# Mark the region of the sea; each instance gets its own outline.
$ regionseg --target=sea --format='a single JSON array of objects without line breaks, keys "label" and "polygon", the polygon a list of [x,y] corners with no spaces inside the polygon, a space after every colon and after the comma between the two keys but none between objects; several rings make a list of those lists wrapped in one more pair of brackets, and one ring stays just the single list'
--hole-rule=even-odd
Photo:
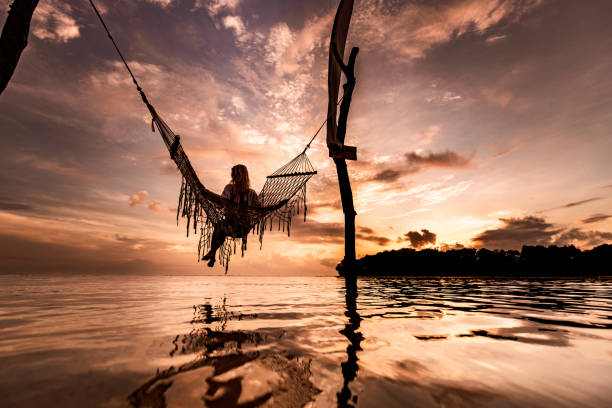
[{"label": "sea", "polygon": [[0,407],[202,407],[207,406],[338,407],[612,407],[612,279],[533,280],[449,278],[360,278],[355,281],[331,277],[161,276],[88,275],[0,275]]}]

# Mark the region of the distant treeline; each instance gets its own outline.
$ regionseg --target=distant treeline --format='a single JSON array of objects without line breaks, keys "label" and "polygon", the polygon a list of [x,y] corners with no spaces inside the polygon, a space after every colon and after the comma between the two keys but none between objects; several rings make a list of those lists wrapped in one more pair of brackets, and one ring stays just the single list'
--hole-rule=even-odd
[{"label": "distant treeline", "polygon": [[[524,246],[520,252],[516,250],[496,250],[468,248],[440,251],[436,249],[417,250],[409,248],[381,252],[374,255],[369,255],[357,260],[355,269],[357,276],[605,276],[612,276],[612,245],[604,244],[589,250],[582,251],[574,246],[548,246]],[[341,263],[337,268],[340,275],[344,276],[345,270]]]}]

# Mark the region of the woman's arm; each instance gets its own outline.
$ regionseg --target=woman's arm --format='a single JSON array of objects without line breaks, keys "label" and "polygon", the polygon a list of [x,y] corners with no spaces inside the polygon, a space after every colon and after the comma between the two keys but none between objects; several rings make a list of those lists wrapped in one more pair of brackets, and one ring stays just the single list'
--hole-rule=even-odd
[{"label": "woman's arm", "polygon": [[230,184],[227,184],[224,189],[222,193],[222,196],[227,199],[231,199],[233,188],[234,187]]},{"label": "woman's arm", "polygon": [[251,189],[250,192],[252,205],[261,207],[261,203],[257,194],[254,190]]}]

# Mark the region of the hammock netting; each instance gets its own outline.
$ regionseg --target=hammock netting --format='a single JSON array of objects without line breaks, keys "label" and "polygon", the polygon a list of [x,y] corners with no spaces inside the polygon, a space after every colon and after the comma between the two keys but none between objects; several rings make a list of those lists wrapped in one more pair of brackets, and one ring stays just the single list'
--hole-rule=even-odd
[{"label": "hammock netting", "polygon": [[271,230],[275,227],[279,230],[286,231],[289,236],[293,216],[303,213],[306,220],[306,184],[316,172],[306,154],[306,149],[286,164],[267,177],[259,196],[261,207],[237,203],[207,189],[199,179],[180,143],[180,139],[162,119],[141,92],[142,97],[152,116],[152,129],[157,129],[170,153],[170,157],[176,164],[182,176],[177,213],[177,224],[180,216],[186,219],[187,237],[190,232],[199,233],[198,260],[210,249],[215,226],[222,226],[227,230],[231,231],[218,251],[218,259],[227,271],[231,255],[236,253],[239,243],[242,256],[247,247],[247,238],[250,233],[258,235],[261,249],[264,233],[267,228]]},{"label": "hammock netting", "polygon": [[306,220],[306,184],[316,172],[305,153],[327,120],[321,126],[301,153],[268,177],[259,195],[261,206],[256,207],[234,202],[205,188],[199,179],[180,143],[180,139],[163,120],[149,102],[93,1],[89,0],[91,5],[128,72],[137,90],[152,116],[152,131],[157,128],[170,154],[171,159],[175,162],[182,176],[182,180],[177,211],[177,224],[180,217],[186,218],[187,237],[192,229],[194,233],[199,233],[198,260],[210,249],[215,228],[221,228],[228,233],[223,244],[218,251],[218,257],[227,272],[231,255],[236,253],[238,242],[243,256],[247,246],[247,238],[250,232],[259,235],[260,249],[263,242],[263,236],[267,227],[272,230],[275,226],[289,235],[293,216],[302,212]]}]

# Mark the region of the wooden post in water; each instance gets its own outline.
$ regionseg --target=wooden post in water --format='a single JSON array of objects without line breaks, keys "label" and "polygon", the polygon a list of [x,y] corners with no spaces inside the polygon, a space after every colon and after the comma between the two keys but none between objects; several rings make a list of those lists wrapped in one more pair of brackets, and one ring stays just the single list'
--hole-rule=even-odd
[{"label": "wooden post in water", "polygon": [[[352,48],[347,64],[344,63],[343,57],[353,5],[353,0],[341,0],[335,18],[331,35],[329,57],[328,86],[329,99],[328,103],[327,142],[330,157],[332,157],[336,166],[342,205],[345,222],[345,256],[342,264],[345,274],[350,274],[356,260],[355,247],[355,212],[352,193],[346,160],[356,160],[356,147],[344,145],[346,135],[348,114],[355,84],[354,66],[359,49],[356,47]],[[337,115],[337,102],[341,73],[345,74],[346,82],[343,86],[343,96],[339,114]],[[336,124],[336,116],[338,120]]]},{"label": "wooden post in water", "polygon": [[333,158],[337,171],[341,199],[345,222],[345,256],[343,264],[348,270],[352,267],[356,259],[355,244],[355,219],[356,213],[354,206],[351,186],[347,168],[346,159],[352,160],[356,160],[356,149],[349,146],[345,146],[344,142],[346,134],[348,115],[353,92],[355,85],[354,66],[356,57],[359,49],[355,46],[351,51],[348,63],[344,66],[343,62],[336,49],[333,50],[338,62],[346,76],[347,80],[343,87],[344,92],[339,114],[337,132],[337,138],[342,144],[340,148],[330,149],[330,154]]}]

